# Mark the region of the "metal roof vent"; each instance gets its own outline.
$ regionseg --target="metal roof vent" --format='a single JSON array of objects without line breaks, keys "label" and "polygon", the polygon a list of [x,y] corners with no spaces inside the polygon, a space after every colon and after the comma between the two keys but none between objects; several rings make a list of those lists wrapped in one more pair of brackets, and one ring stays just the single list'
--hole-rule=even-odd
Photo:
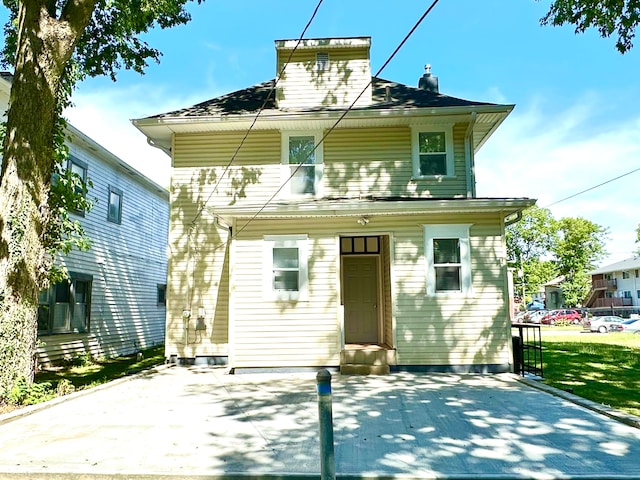
[{"label": "metal roof vent", "polygon": [[419,84],[417,88],[422,89],[435,93],[439,93],[438,77],[431,75],[431,64],[427,64],[425,67],[425,72],[423,76],[419,80]]}]

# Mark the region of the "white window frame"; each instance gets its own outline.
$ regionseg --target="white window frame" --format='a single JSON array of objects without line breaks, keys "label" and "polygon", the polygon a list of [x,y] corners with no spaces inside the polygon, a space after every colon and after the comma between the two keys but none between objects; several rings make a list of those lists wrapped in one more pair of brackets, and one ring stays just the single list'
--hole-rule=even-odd
[{"label": "white window frame", "polygon": [[[469,233],[471,224],[423,224],[424,232],[424,242],[426,277],[426,294],[430,296],[451,296],[470,295],[472,291],[471,264],[470,239]],[[455,239],[459,240],[460,250],[460,291],[454,291],[450,290],[444,291],[436,291],[436,273],[435,271],[433,241],[436,239]]]},{"label": "white window frame", "polygon": [[[453,147],[453,125],[449,124],[443,125],[414,125],[411,127],[412,133],[412,155],[413,175],[412,180],[422,179],[431,180],[443,178],[450,178],[455,176],[454,148]],[[445,136],[446,175],[422,175],[420,171],[419,133],[437,133],[444,132]]]},{"label": "white window frame", "polygon": [[[267,300],[294,301],[303,301],[308,299],[308,235],[267,235],[263,237],[264,248],[263,251],[263,297]],[[274,248],[297,248],[299,257],[298,274],[298,279],[299,291],[293,291],[275,290],[273,284],[273,252]]]},{"label": "white window frame", "polygon": [[323,143],[319,143],[322,139],[323,135],[322,131],[302,131],[283,131],[281,143],[281,162],[282,166],[281,175],[281,183],[288,182],[291,175],[291,170],[289,160],[289,140],[291,137],[308,136],[313,136],[315,145],[317,146],[314,152],[315,158],[315,175],[314,184],[315,194],[300,194],[292,193],[290,184],[285,185],[283,191],[287,197],[311,197],[313,198],[322,196],[323,163]]},{"label": "white window frame", "polygon": [[329,52],[316,52],[316,69],[317,73],[323,73],[329,70]]}]

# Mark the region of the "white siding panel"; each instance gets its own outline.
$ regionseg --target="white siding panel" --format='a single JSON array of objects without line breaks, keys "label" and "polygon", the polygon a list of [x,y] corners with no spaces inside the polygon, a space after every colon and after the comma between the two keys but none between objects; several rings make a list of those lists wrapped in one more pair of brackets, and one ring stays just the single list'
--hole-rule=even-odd
[{"label": "white siding panel", "polygon": [[[70,144],[70,154],[88,164],[88,177],[93,184],[87,196],[94,199],[94,208],[83,217],[71,215],[80,221],[93,244],[88,252],[73,251],[68,255],[57,260],[71,272],[92,275],[90,323],[88,334],[41,335],[43,346],[39,348],[39,361],[44,364],[88,352],[109,357],[133,353],[138,350],[162,343],[165,335],[165,306],[157,304],[157,285],[167,284],[167,239],[169,210],[167,195],[149,187],[145,179],[129,169],[104,160],[99,156],[79,145]],[[115,187],[123,192],[121,224],[107,221],[109,186]]]}]

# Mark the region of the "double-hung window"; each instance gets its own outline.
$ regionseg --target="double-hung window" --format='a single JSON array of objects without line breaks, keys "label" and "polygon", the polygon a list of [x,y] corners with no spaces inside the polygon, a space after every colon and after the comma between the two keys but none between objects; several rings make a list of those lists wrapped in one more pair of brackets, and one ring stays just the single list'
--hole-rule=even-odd
[{"label": "double-hung window", "polygon": [[471,225],[451,225],[447,224],[437,225],[424,225],[424,235],[426,274],[426,291],[428,295],[459,293],[467,294],[471,292],[471,281],[469,229]]},{"label": "double-hung window", "polygon": [[308,280],[307,265],[308,249],[307,245],[308,241],[306,235],[289,235],[285,236],[264,236],[264,267],[263,271],[264,283],[264,294],[266,299],[289,300],[304,300],[307,295],[307,284]]},{"label": "double-hung window", "polygon": [[416,126],[412,127],[412,146],[413,178],[422,178],[454,176],[453,139],[451,126],[446,125],[444,126]]},{"label": "double-hung window", "polygon": [[[87,182],[87,178],[88,164],[80,160],[73,156],[70,156],[68,160],[68,169],[74,174],[78,176],[81,183],[81,185],[76,186],[76,193],[84,195],[85,190]],[[85,212],[84,210],[75,210],[73,213],[84,216]]]},{"label": "double-hung window", "polygon": [[70,272],[70,279],[55,284],[40,292],[38,311],[38,332],[42,334],[71,333],[85,333],[89,331],[89,324],[91,305],[92,275]]},{"label": "double-hung window", "polygon": [[120,224],[122,219],[122,208],[123,194],[122,190],[112,186],[109,186],[108,191],[108,221],[115,223]]},{"label": "double-hung window", "polygon": [[316,196],[320,194],[320,184],[322,177],[322,167],[323,161],[321,139],[323,135],[319,132],[285,132],[282,137],[282,157],[283,169],[282,182],[288,181],[287,191],[294,196]]}]

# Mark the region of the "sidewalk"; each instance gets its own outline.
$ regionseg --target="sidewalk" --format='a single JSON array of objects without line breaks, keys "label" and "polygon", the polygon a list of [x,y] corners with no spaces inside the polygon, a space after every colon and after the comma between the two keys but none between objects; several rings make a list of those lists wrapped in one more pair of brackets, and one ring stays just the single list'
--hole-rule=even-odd
[{"label": "sidewalk", "polygon": [[[0,479],[149,478],[164,479],[285,476],[290,477],[320,476],[315,374],[268,374],[226,375],[222,368],[183,368],[175,367],[132,379],[67,401],[0,425]],[[445,375],[400,373],[382,377],[333,376],[336,471],[338,476],[424,478],[640,478],[640,430],[521,383],[508,375]]]}]

